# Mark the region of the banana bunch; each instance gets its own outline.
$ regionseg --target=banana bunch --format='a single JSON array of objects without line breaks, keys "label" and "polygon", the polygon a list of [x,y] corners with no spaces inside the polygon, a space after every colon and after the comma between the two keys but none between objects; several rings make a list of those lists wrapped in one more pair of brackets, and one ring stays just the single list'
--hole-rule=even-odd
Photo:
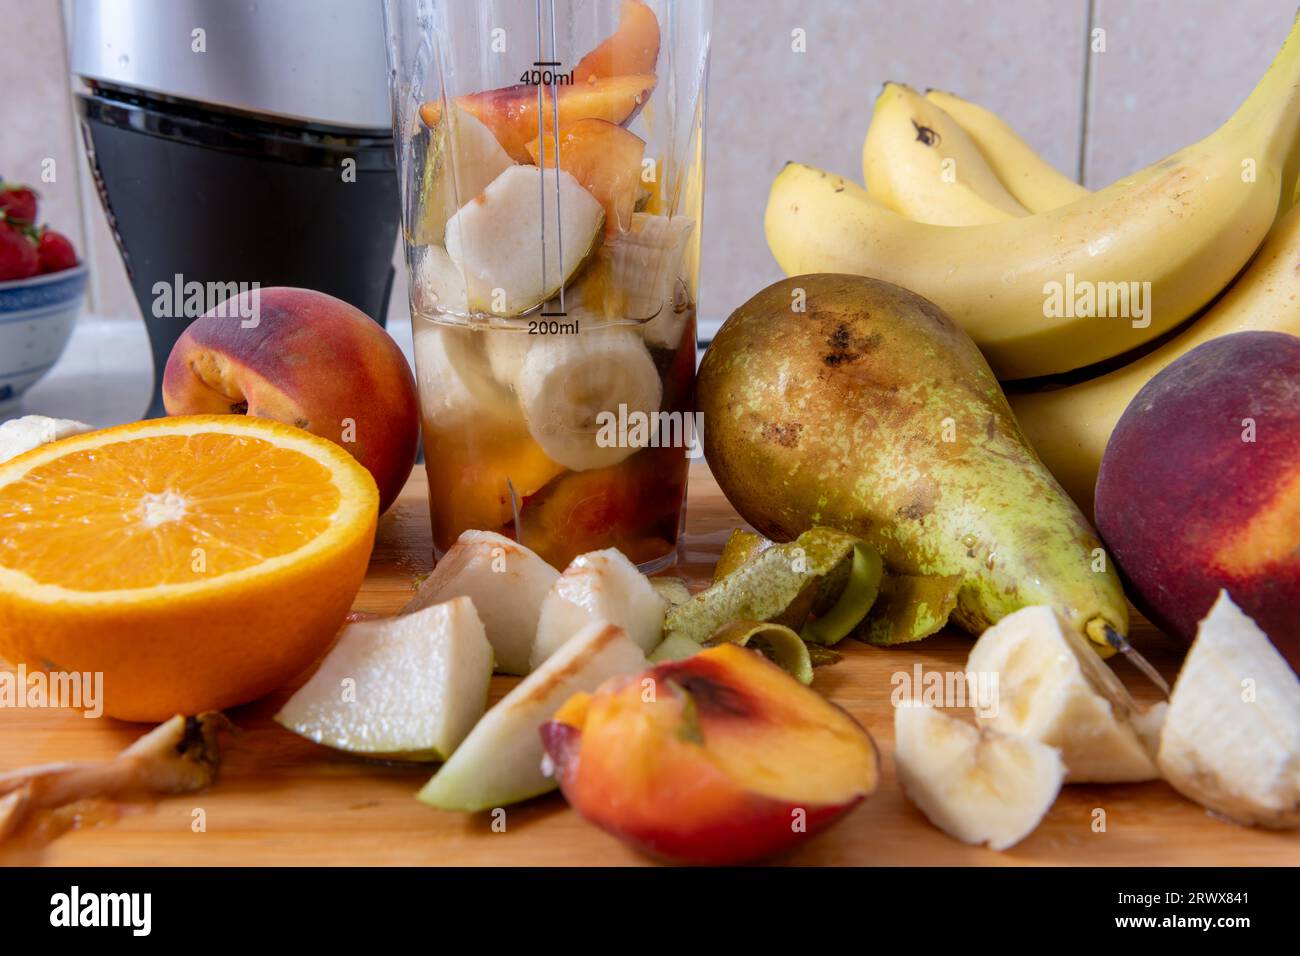
[{"label": "banana bunch", "polygon": [[[930,298],[966,329],[1003,381],[1053,376],[1106,361],[1111,371],[1067,386],[1009,395],[1025,434],[1056,476],[1087,514],[1105,442],[1128,403],[1146,381],[1194,346],[1229,332],[1256,329],[1300,333],[1300,276],[1292,266],[1300,252],[1300,214],[1289,210],[1300,189],[1300,20],[1268,71],[1238,110],[1210,136],[1094,193],[1054,169],[994,113],[950,93],[887,83],[878,99],[863,148],[863,186],[804,164],[788,163],[773,183],[764,219],[768,245],[785,273],[843,272],[883,278]],[[1112,359],[1143,353],[1118,369]],[[1138,348],[1162,336],[1167,338],[1155,350]]]}]

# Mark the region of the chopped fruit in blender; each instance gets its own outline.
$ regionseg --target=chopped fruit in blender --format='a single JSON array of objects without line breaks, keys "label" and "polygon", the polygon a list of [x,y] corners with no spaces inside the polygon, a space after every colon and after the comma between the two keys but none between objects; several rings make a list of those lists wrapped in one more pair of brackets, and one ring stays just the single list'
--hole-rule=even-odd
[{"label": "chopped fruit in blender", "polygon": [[647,665],[641,649],[617,626],[598,621],[577,634],[539,668],[526,677],[487,712],[453,754],[420,791],[418,800],[441,809],[477,812],[497,808],[549,792],[558,785],[542,769],[544,753],[539,729],[569,697],[582,691],[592,691],[611,676],[638,672]]},{"label": "chopped fruit in blender", "polygon": [[415,279],[412,299],[417,310],[426,314],[441,313],[464,315],[468,310],[468,300],[464,275],[442,246],[431,244],[423,247],[420,261],[414,268]]},{"label": "chopped fruit in blender", "polygon": [[252,416],[222,415],[154,419],[69,437],[0,464],[0,657],[33,670],[103,673],[103,713],[124,720],[149,720],[230,707],[258,698],[299,674],[328,647],[341,627],[365,575],[374,540],[379,495],[371,474],[340,446],[295,427]]},{"label": "chopped fruit in blender", "polygon": [[[641,189],[642,161],[646,144],[641,138],[620,126],[602,119],[586,118],[561,127],[559,131],[559,168],[571,173],[605,208],[605,228],[607,238],[630,228],[635,204]],[[556,164],[556,137],[548,130],[526,146],[534,164],[552,169]]]},{"label": "chopped fruit in blender", "polygon": [[474,601],[495,655],[495,669],[501,673],[523,675],[530,671],[529,662],[543,602],[559,575],[558,571],[527,548],[502,535],[487,531],[470,530],[463,533],[438,562],[432,573],[421,584],[414,598],[402,611],[406,614],[456,596],[466,596]]},{"label": "chopped fruit in blender", "polygon": [[895,764],[902,789],[934,825],[960,841],[1003,851],[1030,835],[1051,807],[1065,778],[1066,767],[1056,749],[1034,739],[976,727],[920,703],[907,700],[895,707]]},{"label": "chopped fruit in blender", "polygon": [[617,464],[637,451],[630,426],[627,435],[621,434],[616,421],[655,423],[663,394],[659,372],[641,337],[632,328],[613,326],[588,327],[577,333],[542,337],[528,350],[515,387],[532,436],[554,461],[578,472]]},{"label": "chopped fruit in blender", "polygon": [[648,653],[661,642],[664,619],[668,605],[627,557],[616,549],[610,548],[577,557],[554,582],[542,603],[530,659],[531,669],[536,669],[585,626],[598,621],[605,621],[621,627],[643,652]]},{"label": "chopped fruit in blender", "polygon": [[521,540],[555,566],[562,567],[579,554],[613,545],[638,564],[644,564],[671,552],[687,475],[687,462],[680,448],[647,449],[610,468],[562,474],[539,492],[524,499],[516,532]]},{"label": "chopped fruit in blender", "polygon": [[654,71],[658,57],[660,42],[659,24],[653,11],[640,0],[624,0],[620,12],[619,25],[616,32],[582,57],[574,71],[574,82],[582,84],[597,79],[632,73],[650,73]]},{"label": "chopped fruit in blender", "polygon": [[[319,744],[355,754],[411,761],[446,760],[485,712],[494,654],[471,598],[459,597],[403,616],[349,624],[313,676],[286,703],[274,719],[284,727]],[[354,693],[347,694],[349,680]]]},{"label": "chopped fruit in blender", "polygon": [[677,308],[676,295],[687,246],[694,223],[692,219],[680,216],[671,218],[634,212],[627,230],[611,238],[597,256],[604,275],[605,313],[643,322],[641,332],[651,346],[676,349],[691,314],[690,307]]},{"label": "chopped fruit in blender", "polygon": [[[523,84],[461,96],[455,100],[457,105],[486,124],[512,159],[520,163],[531,163],[526,144],[538,138],[540,129],[553,129],[557,114],[553,104],[558,101],[558,122],[562,126],[584,118],[597,118],[621,125],[632,119],[648,99],[657,82],[653,72],[606,77],[572,85],[561,85],[554,97],[549,87]],[[420,108],[420,114],[426,126],[433,128],[438,125],[443,105],[441,101],[429,101]],[[543,107],[540,125],[538,120],[539,88]]]},{"label": "chopped fruit in blender", "polygon": [[[605,219],[602,205],[568,172],[527,165],[508,168],[447,221],[445,250],[466,279],[469,307],[473,311],[504,316],[518,316],[553,298],[587,261],[600,241]],[[545,191],[549,195],[552,214],[548,217],[539,196]],[[554,205],[558,201],[563,221],[557,226]]]},{"label": "chopped fruit in blender", "polygon": [[446,223],[457,210],[473,199],[514,162],[487,127],[477,117],[454,105],[451,111],[429,133],[430,144],[422,172],[420,211],[414,241],[420,245],[443,242]]},{"label": "chopped fruit in blender", "polygon": [[536,493],[565,469],[550,459],[531,436],[513,394],[493,379],[482,344],[484,333],[468,328],[423,321],[417,324],[414,337],[416,366],[421,385],[423,429],[435,545],[440,551],[451,547],[457,536],[466,529],[504,529],[515,517],[510,488],[520,500]]},{"label": "chopped fruit in blender", "polygon": [[542,728],[543,741],[565,798],[585,819],[649,854],[672,861],[695,864],[739,864],[793,849],[836,822],[875,791],[881,775],[874,740],[852,717],[756,653],[729,643],[633,676],[612,678],[594,693],[572,696]]}]

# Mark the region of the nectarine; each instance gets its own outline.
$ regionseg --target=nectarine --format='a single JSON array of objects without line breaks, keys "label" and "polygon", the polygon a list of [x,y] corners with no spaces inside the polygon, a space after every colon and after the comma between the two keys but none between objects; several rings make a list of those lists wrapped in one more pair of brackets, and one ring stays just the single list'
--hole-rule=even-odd
[{"label": "nectarine", "polygon": [[644,851],[672,861],[699,864],[739,864],[791,849],[842,817],[875,790],[879,777],[878,755],[872,738],[847,714],[754,652],[728,643],[679,661],[663,663],[637,676],[611,678],[594,693],[573,696],[540,731],[565,799],[586,819]]},{"label": "nectarine", "polygon": [[1221,589],[1266,632],[1294,669],[1300,672],[1300,488],[1300,337],[1278,332],[1240,332],[1200,345],[1163,370],[1141,389],[1123,414],[1106,447],[1096,488],[1096,525],[1130,585],[1133,599],[1159,626],[1189,641]]},{"label": "nectarine", "polygon": [[379,488],[381,513],[395,500],[411,471],[419,446],[419,403],[414,378],[404,355],[382,327],[352,305],[326,294],[306,289],[275,287],[242,293],[240,299],[257,294],[257,302],[224,303],[194,321],[175,343],[164,372],[162,393],[167,414],[247,414],[296,426],[343,446],[372,474]]}]

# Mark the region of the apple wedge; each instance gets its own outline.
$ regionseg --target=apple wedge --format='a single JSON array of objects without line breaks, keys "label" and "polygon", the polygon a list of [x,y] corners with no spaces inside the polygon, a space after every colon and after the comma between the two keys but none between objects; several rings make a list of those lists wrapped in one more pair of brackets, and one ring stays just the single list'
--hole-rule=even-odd
[{"label": "apple wedge", "polygon": [[[521,315],[555,296],[572,278],[597,248],[603,232],[605,216],[603,206],[567,171],[520,165],[508,168],[446,222],[446,251],[465,278],[469,309],[477,312],[507,316]],[[557,229],[556,201],[561,211]],[[544,211],[542,195],[547,197]]]},{"label": "apple wedge", "polygon": [[476,812],[496,808],[546,793],[558,785],[541,770],[544,753],[539,729],[566,700],[575,693],[593,690],[609,677],[636,672],[647,666],[645,656],[621,628],[603,622],[590,625],[516,686],[484,716],[448,761],[434,775],[417,795],[419,800],[440,809]]},{"label": "apple wedge", "polygon": [[455,544],[447,551],[402,613],[407,614],[461,595],[473,601],[495,654],[496,668],[501,673],[523,675],[529,671],[529,656],[535,639],[542,602],[560,573],[534,553],[511,539],[494,532],[470,530],[461,534]]},{"label": "apple wedge", "polygon": [[417,761],[448,758],[485,712],[493,653],[471,599],[461,597],[400,617],[349,624],[314,675],[287,702],[274,719],[288,729],[315,742],[357,755]]},{"label": "apple wedge", "polygon": [[[477,118],[486,126],[513,160],[520,163],[531,162],[526,144],[538,138],[540,129],[553,129],[557,117],[555,104],[558,104],[558,123],[562,126],[584,118],[595,118],[622,125],[631,120],[648,99],[658,81],[652,72],[589,79],[583,82],[559,86],[557,95],[553,96],[549,87],[541,87],[541,120],[539,124],[539,86],[523,84],[456,97],[455,105]],[[443,111],[442,101],[430,101],[420,107],[422,121],[431,129],[437,127]]]},{"label": "apple wedge", "polygon": [[534,670],[590,624],[599,621],[609,622],[623,629],[643,653],[649,654],[661,643],[663,624],[668,605],[636,567],[617,549],[611,548],[582,555],[574,559],[552,585],[542,604],[530,664]]}]

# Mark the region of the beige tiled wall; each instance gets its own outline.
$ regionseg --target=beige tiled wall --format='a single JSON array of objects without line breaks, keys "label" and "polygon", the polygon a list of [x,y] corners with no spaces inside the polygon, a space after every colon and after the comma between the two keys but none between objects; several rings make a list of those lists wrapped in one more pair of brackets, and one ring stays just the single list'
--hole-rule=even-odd
[{"label": "beige tiled wall", "polygon": [[[1277,49],[1296,10],[1293,0],[910,0],[717,0],[709,125],[705,256],[701,311],[706,321],[719,319],[778,274],[761,234],[762,211],[771,179],[785,160],[796,159],[859,177],[859,152],[875,94],[886,79],[948,88],[997,109],[1055,164],[1097,187],[1199,137],[1222,120],[1249,90]],[[42,158],[56,159],[57,180],[43,185],[48,221],[79,239],[95,267],[91,306],[101,313],[133,317],[137,313],[96,199],[72,171],[81,153],[72,122],[59,0],[0,0],[6,52],[0,58],[0,174],[38,181]],[[1089,30],[1106,30],[1106,52],[1088,53]],[[796,53],[790,44],[796,28],[806,37],[806,52]],[[395,289],[393,315],[404,315],[404,294]]]}]

